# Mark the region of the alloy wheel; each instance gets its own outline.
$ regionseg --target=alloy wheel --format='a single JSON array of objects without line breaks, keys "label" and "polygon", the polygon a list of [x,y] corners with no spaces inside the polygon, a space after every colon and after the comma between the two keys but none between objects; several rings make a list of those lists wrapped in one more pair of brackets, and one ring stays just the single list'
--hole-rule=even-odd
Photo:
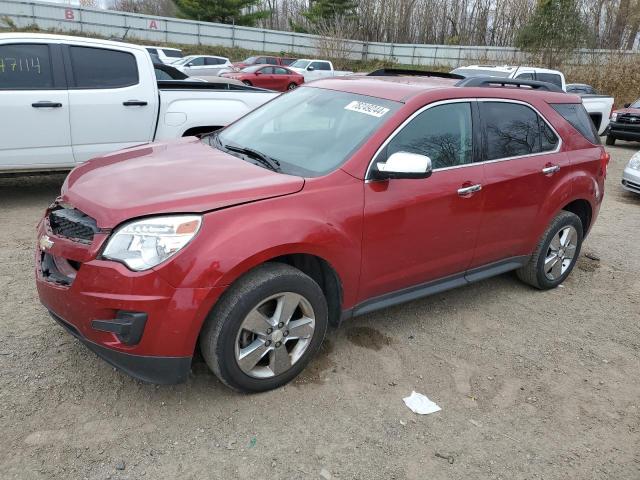
[{"label": "alloy wheel", "polygon": [[268,297],[257,304],[247,315],[242,322],[235,343],[235,356],[239,367],[246,374],[255,378],[268,378],[283,374],[291,368],[304,354],[311,342],[315,328],[315,313],[309,301],[299,294],[291,292],[284,292]]},{"label": "alloy wheel", "polygon": [[544,263],[544,271],[545,275],[549,280],[554,281],[561,277],[567,270],[570,266],[574,258],[577,249],[578,235],[577,230],[572,226],[566,226],[557,232],[554,236],[548,248]]}]

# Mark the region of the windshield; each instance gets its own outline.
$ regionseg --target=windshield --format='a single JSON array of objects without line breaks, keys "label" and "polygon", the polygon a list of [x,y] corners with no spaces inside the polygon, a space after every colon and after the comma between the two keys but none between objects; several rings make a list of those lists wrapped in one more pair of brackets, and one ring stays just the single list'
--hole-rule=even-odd
[{"label": "windshield", "polygon": [[331,172],[344,163],[350,155],[400,107],[400,103],[368,96],[304,86],[279,97],[247,115],[225,129],[218,136],[218,145],[222,150],[225,146],[252,150],[277,161],[281,172],[289,174],[311,177],[318,176]]},{"label": "windshield", "polygon": [[247,64],[251,64],[255,62],[257,58],[257,57],[253,56],[255,57],[249,57],[241,62],[242,63]]},{"label": "windshield", "polygon": [[640,108],[640,98],[633,103],[631,104],[629,108]]},{"label": "windshield", "polygon": [[463,76],[463,77],[467,78],[471,77],[484,76],[502,77],[504,78],[509,76],[511,72],[497,71],[493,70],[475,69],[461,68],[457,68],[450,72],[451,73]]},{"label": "windshield", "polygon": [[305,69],[311,62],[307,60],[298,60],[291,64],[290,67],[295,68]]},{"label": "windshield", "polygon": [[197,56],[191,55],[190,56],[184,57],[179,60],[178,60],[172,64],[174,65],[183,65],[187,63],[196,57]]}]

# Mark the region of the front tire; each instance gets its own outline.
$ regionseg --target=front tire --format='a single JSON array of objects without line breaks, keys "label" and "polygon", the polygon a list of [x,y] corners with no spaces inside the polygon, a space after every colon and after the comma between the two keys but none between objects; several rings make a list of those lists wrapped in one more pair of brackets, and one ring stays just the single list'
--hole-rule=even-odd
[{"label": "front tire", "polygon": [[242,83],[248,86],[252,86],[252,83],[251,82],[247,80],[243,80]]},{"label": "front tire", "polygon": [[611,146],[615,145],[616,140],[617,139],[609,134],[607,136],[605,141],[606,145]]},{"label": "front tire", "polygon": [[280,387],[295,378],[305,367],[318,350],[324,338],[328,323],[328,310],[326,300],[320,287],[314,280],[296,268],[281,263],[267,263],[244,275],[229,288],[218,302],[207,319],[200,336],[200,347],[206,363],[218,378],[230,388],[243,392],[260,392]]},{"label": "front tire", "polygon": [[542,236],[532,256],[527,264],[516,271],[518,277],[524,282],[536,288],[543,290],[554,288],[561,284],[570,274],[579,256],[583,239],[583,227],[580,218],[572,212],[561,211],[552,221]]}]

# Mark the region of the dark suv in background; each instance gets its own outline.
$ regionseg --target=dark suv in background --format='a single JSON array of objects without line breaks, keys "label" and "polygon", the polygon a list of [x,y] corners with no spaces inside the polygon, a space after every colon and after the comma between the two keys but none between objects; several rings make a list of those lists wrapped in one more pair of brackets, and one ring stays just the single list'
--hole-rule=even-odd
[{"label": "dark suv in background", "polygon": [[632,103],[625,104],[623,109],[616,110],[612,112],[606,140],[606,145],[614,145],[617,139],[631,141],[640,141],[640,99]]}]

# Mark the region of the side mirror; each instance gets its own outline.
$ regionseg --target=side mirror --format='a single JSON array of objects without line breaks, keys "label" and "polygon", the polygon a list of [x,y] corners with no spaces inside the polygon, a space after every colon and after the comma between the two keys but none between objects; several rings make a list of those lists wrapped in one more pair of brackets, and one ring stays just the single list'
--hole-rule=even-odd
[{"label": "side mirror", "polygon": [[625,103],[624,106],[624,108],[629,108],[631,104],[629,103]]},{"label": "side mirror", "polygon": [[308,66],[310,67],[307,67],[307,71],[313,71],[316,69],[312,66]]},{"label": "side mirror", "polygon": [[430,158],[426,156],[407,152],[396,152],[391,155],[385,163],[379,162],[376,164],[377,170],[375,173],[375,178],[380,179],[419,179],[428,178],[432,172],[432,162]]},{"label": "side mirror", "polygon": [[253,73],[257,76],[262,75],[262,72],[258,71],[257,71]]}]

